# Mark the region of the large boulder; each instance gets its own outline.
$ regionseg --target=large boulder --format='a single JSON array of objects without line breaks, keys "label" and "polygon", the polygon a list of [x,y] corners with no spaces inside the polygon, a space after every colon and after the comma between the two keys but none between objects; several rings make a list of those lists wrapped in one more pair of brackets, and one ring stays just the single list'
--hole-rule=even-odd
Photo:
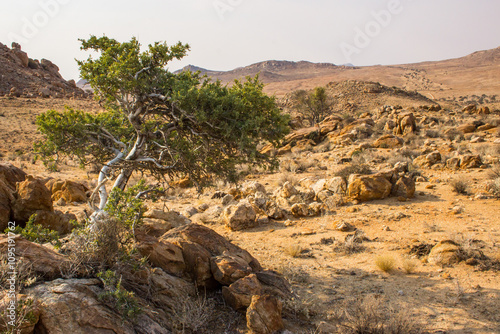
[{"label": "large boulder", "polygon": [[21,182],[25,180],[27,176],[27,174],[22,170],[9,163],[0,163],[0,179],[3,179],[6,183],[12,190],[13,191],[15,191],[17,182]]},{"label": "large boulder", "polygon": [[461,156],[460,168],[464,169],[477,168],[481,167],[482,163],[482,160],[480,155],[467,155],[462,157]]},{"label": "large boulder", "polygon": [[27,295],[35,300],[33,312],[35,323],[35,333],[46,333],[63,334],[67,333],[80,334],[92,333],[97,334],[105,334],[110,333],[121,334],[148,333],[165,334],[170,333],[154,320],[149,312],[140,315],[135,324],[128,319],[124,319],[100,300],[99,296],[104,292],[101,286],[101,281],[97,279],[72,279],[66,280],[59,279],[44,283],[28,290]]},{"label": "large boulder", "polygon": [[221,218],[227,227],[234,231],[238,231],[248,229],[256,226],[257,225],[255,209],[253,207],[248,201],[244,200],[237,204],[225,208]]},{"label": "large boulder", "polygon": [[55,202],[62,198],[64,200],[68,203],[79,202],[87,202],[87,193],[89,189],[81,183],[73,181],[60,181],[63,183],[57,182],[52,185],[52,189],[50,189],[52,193],[52,200]]},{"label": "large boulder", "polygon": [[236,281],[229,286],[225,286],[222,288],[222,292],[224,299],[229,306],[238,311],[244,311],[250,306],[253,295],[261,295],[263,290],[261,284],[259,280],[255,274],[251,274]]},{"label": "large boulder", "polygon": [[61,235],[67,234],[72,231],[72,226],[70,222],[73,220],[77,220],[77,218],[74,214],[68,213],[64,213],[60,211],[46,211],[41,210],[34,212],[35,216],[33,223],[40,225],[45,228],[56,231]]},{"label": "large boulder", "polygon": [[251,333],[256,334],[270,334],[275,333],[283,329],[284,327],[283,321],[281,316],[282,310],[282,302],[273,296],[267,295],[262,296],[258,295],[254,295],[251,300],[251,303],[247,310],[246,316],[247,322],[247,326]]},{"label": "large boulder", "polygon": [[18,223],[27,222],[32,214],[38,211],[53,211],[53,205],[50,190],[45,185],[42,180],[36,178],[30,175],[26,179],[26,180],[17,184],[15,199],[13,205],[13,218]]},{"label": "large boulder", "polygon": [[29,241],[17,235],[10,239],[10,240],[14,240],[9,242],[9,238],[6,234],[0,234],[0,250],[1,254],[7,254],[9,248],[15,246],[15,251],[17,259],[27,263],[32,270],[33,274],[47,280],[51,280],[60,277],[61,273],[61,269],[66,263],[66,257],[50,249],[38,244]]},{"label": "large boulder", "polygon": [[5,180],[0,176],[0,232],[3,232],[7,228],[8,224],[11,220],[11,204],[14,200],[13,192],[11,188],[7,184]]},{"label": "large boulder", "polygon": [[392,187],[391,194],[394,196],[398,197],[411,198],[414,196],[415,190],[415,182],[413,178],[406,176],[402,176]]},{"label": "large boulder", "polygon": [[375,174],[373,175],[357,175],[351,176],[351,180],[348,186],[348,195],[351,199],[363,202],[367,201],[387,198],[391,194],[392,186],[391,182],[383,175],[379,174]]},{"label": "large boulder", "polygon": [[376,148],[394,148],[403,146],[404,142],[402,138],[389,134],[380,137],[374,142],[373,142],[372,146]]},{"label": "large boulder", "polygon": [[416,120],[414,114],[410,112],[408,113],[403,113],[397,116],[396,121],[396,126],[393,131],[395,135],[405,135],[410,133],[414,133],[416,130]]},{"label": "large boulder", "polygon": [[196,224],[189,224],[171,230],[164,234],[159,240],[143,235],[138,236],[139,248],[144,256],[148,256],[148,251],[153,251],[149,262],[155,261],[159,258],[162,262],[161,268],[167,272],[190,279],[200,287],[213,288],[222,283],[228,285],[241,278],[253,272],[261,271],[262,267],[257,260],[246,251],[228,241],[222,236],[207,227]]},{"label": "large boulder", "polygon": [[223,255],[212,257],[211,262],[211,269],[213,276],[215,280],[223,285],[229,285],[244,277],[248,276],[252,273],[252,269],[246,261],[242,258],[236,255],[224,254]]},{"label": "large boulder", "polygon": [[459,257],[460,247],[454,241],[448,240],[443,240],[436,244],[431,250],[428,256],[428,262],[432,264],[443,266],[450,265],[456,263],[460,261],[460,255]]}]

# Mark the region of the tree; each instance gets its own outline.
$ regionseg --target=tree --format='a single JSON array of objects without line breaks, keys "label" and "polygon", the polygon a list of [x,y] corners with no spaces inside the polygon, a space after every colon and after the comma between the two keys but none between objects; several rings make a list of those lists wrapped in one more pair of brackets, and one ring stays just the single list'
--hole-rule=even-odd
[{"label": "tree", "polygon": [[298,111],[313,125],[320,123],[328,114],[331,110],[333,103],[331,99],[328,95],[324,87],[317,87],[312,91],[308,92],[304,90],[299,90],[295,91],[292,95],[292,101],[294,108]]},{"label": "tree", "polygon": [[35,144],[35,149],[46,161],[64,155],[77,158],[82,166],[92,163],[101,164],[97,188],[100,198],[98,210],[103,210],[108,202],[108,195],[105,184],[109,180],[114,181],[112,189],[124,190],[132,173],[136,171],[148,172],[157,177],[187,175],[200,189],[209,176],[215,175],[233,181],[237,179],[236,167],[241,164],[249,163],[267,167],[276,165],[276,160],[260,154],[256,147],[264,139],[276,146],[288,130],[288,117],[281,114],[273,98],[262,93],[263,85],[257,77],[235,82],[229,87],[192,72],[171,73],[165,67],[170,60],[183,58],[189,49],[188,45],[179,43],[172,46],[157,42],[141,52],[141,46],[135,38],[122,43],[110,38],[92,36],[87,40],[82,40],[82,49],[98,52],[99,56],[78,62],[82,77],[90,83],[97,98],[104,103],[107,111],[96,114],[70,109],[60,112],[51,110],[37,117],[38,130],[45,136],[43,140]]}]

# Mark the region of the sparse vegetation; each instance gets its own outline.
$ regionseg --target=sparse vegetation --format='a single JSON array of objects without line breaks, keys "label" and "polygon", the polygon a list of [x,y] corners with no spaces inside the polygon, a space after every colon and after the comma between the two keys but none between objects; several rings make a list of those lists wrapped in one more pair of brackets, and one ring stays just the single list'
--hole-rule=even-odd
[{"label": "sparse vegetation", "polygon": [[302,246],[297,244],[292,244],[285,248],[287,254],[290,256],[295,258],[300,256],[304,250]]},{"label": "sparse vegetation", "polygon": [[418,262],[417,260],[411,258],[405,257],[402,261],[402,267],[405,272],[405,273],[409,274],[414,273],[416,268],[417,268]]},{"label": "sparse vegetation", "polygon": [[41,244],[48,243],[52,244],[56,249],[61,247],[60,237],[58,232],[44,227],[40,224],[35,224],[36,214],[33,214],[30,218],[26,224],[24,228],[18,225],[13,232],[20,235],[24,238],[30,241]]},{"label": "sparse vegetation", "polygon": [[421,325],[414,321],[408,311],[403,311],[407,308],[393,307],[388,309],[383,306],[381,300],[372,295],[362,299],[350,299],[344,302],[338,309],[336,314],[338,325],[339,333],[348,334],[364,333],[387,334],[415,334],[422,333],[422,329]]},{"label": "sparse vegetation", "polygon": [[309,92],[303,90],[299,90],[292,93],[292,99],[295,109],[304,116],[305,119],[308,120],[311,126],[319,123],[331,112],[332,104],[332,98],[328,94],[325,87],[316,87],[313,91]]},{"label": "sparse vegetation", "polygon": [[470,185],[469,181],[464,178],[456,178],[450,181],[450,187],[451,185],[453,191],[458,194],[466,195],[469,193]]},{"label": "sparse vegetation", "polygon": [[396,262],[395,259],[392,255],[386,254],[384,255],[380,255],[376,257],[375,262],[376,266],[381,270],[384,272],[389,272],[393,270]]}]

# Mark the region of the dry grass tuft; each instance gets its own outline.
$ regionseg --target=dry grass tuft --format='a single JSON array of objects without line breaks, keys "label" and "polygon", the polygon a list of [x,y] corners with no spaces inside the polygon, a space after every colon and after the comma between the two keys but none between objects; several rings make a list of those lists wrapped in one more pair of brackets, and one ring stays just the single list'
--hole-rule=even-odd
[{"label": "dry grass tuft", "polygon": [[304,250],[302,246],[295,244],[293,245],[287,246],[285,250],[288,255],[295,258],[300,256],[303,251]]},{"label": "dry grass tuft", "polygon": [[388,255],[381,255],[376,258],[375,261],[376,266],[381,270],[385,272],[389,272],[393,270],[395,265],[395,258],[391,255],[386,254]]},{"label": "dry grass tuft", "polygon": [[402,267],[405,272],[405,273],[409,274],[414,273],[416,268],[417,268],[418,262],[417,260],[409,258],[404,258],[402,262]]},{"label": "dry grass tuft", "polygon": [[451,186],[454,193],[466,195],[469,193],[469,181],[463,178],[463,177],[459,177],[461,178],[454,179],[450,182],[450,186]]}]

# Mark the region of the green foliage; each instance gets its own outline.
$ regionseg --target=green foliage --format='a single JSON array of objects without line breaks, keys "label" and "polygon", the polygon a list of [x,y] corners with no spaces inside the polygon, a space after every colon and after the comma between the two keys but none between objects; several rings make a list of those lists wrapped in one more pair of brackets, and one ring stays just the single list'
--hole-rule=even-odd
[{"label": "green foliage", "polygon": [[[59,239],[59,232],[45,228],[39,224],[35,224],[36,214],[33,214],[30,218],[23,229],[21,226],[16,226],[13,232],[20,235],[24,238],[32,242],[43,244],[48,242],[52,244],[56,248],[61,248],[61,243]],[[9,232],[7,228],[5,232]]]},{"label": "green foliage", "polygon": [[[24,329],[35,325],[38,319],[34,312],[34,298],[26,298],[24,299],[19,299],[16,306],[15,310],[16,318],[13,326],[9,324],[6,328],[2,328],[4,324],[0,324],[0,329],[2,330],[1,334],[15,334],[20,333]],[[9,311],[5,306],[4,309],[0,314],[0,316],[7,323],[9,318],[7,317]]]},{"label": "green foliage", "polygon": [[124,191],[118,188],[114,188],[110,194],[107,204],[104,210],[112,217],[119,221],[128,231],[140,225],[142,221],[142,215],[145,211],[145,207],[142,199],[136,197],[139,193],[148,190],[144,180],[140,180],[137,184]]},{"label": "green foliage", "polygon": [[104,286],[104,292],[99,294],[98,298],[102,301],[106,302],[119,312],[123,320],[131,320],[133,323],[142,312],[142,310],[133,292],[128,291],[122,287],[122,282],[121,278],[117,278],[116,273],[108,269],[107,271],[98,273],[97,276],[102,282]]},{"label": "green foliage", "polygon": [[184,72],[175,74],[168,71],[165,66],[171,59],[180,59],[186,55],[190,46],[179,43],[170,47],[164,43],[156,43],[141,51],[141,46],[135,38],[122,43],[110,38],[93,36],[87,40],[81,40],[83,49],[97,52],[99,57],[78,61],[82,78],[86,79],[94,89],[97,98],[104,102],[107,112],[95,114],[69,109],[62,112],[49,111],[37,118],[37,125],[44,138],[35,145],[36,151],[46,162],[61,154],[76,157],[82,166],[94,162],[108,167],[107,176],[120,169],[122,177],[116,186],[123,191],[132,171],[137,170],[149,172],[159,178],[168,175],[172,177],[187,176],[200,187],[213,175],[233,181],[237,179],[236,167],[246,163],[266,167],[277,167],[277,159],[260,154],[256,147],[264,140],[277,146],[288,130],[289,117],[281,114],[274,98],[263,93],[263,85],[257,78],[249,78],[245,81],[235,81],[231,86],[223,85],[219,80],[214,82],[198,73]]},{"label": "green foliage", "polygon": [[292,96],[292,100],[295,109],[299,112],[313,125],[321,122],[328,114],[331,110],[333,104],[332,99],[328,95],[324,87],[317,87],[312,91],[308,92],[304,90],[298,90],[294,92]]}]

